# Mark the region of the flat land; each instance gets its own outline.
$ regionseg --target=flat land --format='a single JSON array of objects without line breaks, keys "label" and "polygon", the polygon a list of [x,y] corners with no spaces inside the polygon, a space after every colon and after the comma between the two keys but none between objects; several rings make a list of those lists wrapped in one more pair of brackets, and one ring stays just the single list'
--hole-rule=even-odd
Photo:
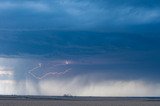
[{"label": "flat land", "polygon": [[106,97],[57,97],[39,96],[0,96],[0,106],[160,106],[160,98],[144,98],[146,97],[140,98],[124,98]]}]

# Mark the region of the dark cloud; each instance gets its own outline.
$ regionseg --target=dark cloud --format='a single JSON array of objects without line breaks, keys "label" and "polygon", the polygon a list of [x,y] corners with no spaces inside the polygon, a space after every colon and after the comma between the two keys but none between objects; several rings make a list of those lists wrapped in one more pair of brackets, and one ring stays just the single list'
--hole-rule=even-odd
[{"label": "dark cloud", "polygon": [[[32,30],[30,29],[43,30],[47,29],[54,30],[81,30],[94,31],[92,30],[109,32],[113,31],[120,32],[125,32],[129,26],[128,32],[130,30],[136,30],[136,27],[131,26],[136,25],[140,27],[143,27],[143,25],[147,26],[147,29],[151,28],[150,25],[155,24],[159,27],[159,21],[160,23],[159,16],[160,8],[158,7],[159,1],[153,1],[149,0],[145,1],[140,0],[142,1],[135,0],[137,1],[120,0],[116,1],[106,0],[95,1],[87,0],[88,1],[70,0],[66,1],[62,0],[50,1],[51,0],[45,1],[41,1],[39,0],[35,1],[29,0],[31,1],[12,1],[8,0],[10,1],[1,1],[0,10],[1,12],[0,17],[1,15],[0,28],[2,30]],[[142,32],[146,32],[146,30],[142,28]],[[156,27],[151,26],[155,29]]]},{"label": "dark cloud", "polygon": [[1,31],[0,44],[4,46],[0,46],[0,52],[2,56],[2,54],[15,55],[21,55],[25,54],[32,55],[41,55],[55,57],[64,55],[68,56],[68,55],[72,56],[81,55],[85,56],[86,55],[103,55],[109,53],[123,51],[127,52],[130,51],[158,51],[160,50],[159,45],[160,45],[159,40],[160,39],[158,35],[151,36],[149,35],[144,35],[125,33],[100,33],[94,32],[74,31],[52,31],[46,30],[48,31]]},{"label": "dark cloud", "polygon": [[[93,82],[99,82],[109,80],[122,80],[126,81],[139,80],[158,82],[160,81],[159,74],[160,58],[159,53],[160,55],[160,33],[159,29],[160,25],[160,7],[159,9],[160,1],[158,0],[100,0],[44,0],[0,0],[0,57],[4,57],[0,61],[0,65],[4,66],[7,65],[13,67],[13,71],[15,72],[14,79],[18,82],[24,80],[28,77],[34,80],[35,79],[28,75],[28,70],[29,70],[37,66],[37,64],[41,63],[45,66],[45,70],[49,70],[56,62],[69,60],[74,62],[68,66],[72,68],[72,69],[68,76],[60,77],[59,80],[70,79],[87,75],[86,81],[90,81],[86,84]],[[61,69],[60,70],[66,67],[59,67],[55,70]],[[44,74],[39,72],[37,73]]]},{"label": "dark cloud", "polygon": [[117,5],[122,4],[133,6],[140,7],[145,7],[150,8],[159,7],[160,1],[158,0],[116,0],[118,1],[107,0],[108,3],[109,1],[112,5],[112,3]]},{"label": "dark cloud", "polygon": [[[33,59],[37,59],[40,61],[35,62],[31,68],[35,66],[44,59],[48,61],[44,62],[44,65],[53,60],[71,60],[75,62],[71,66],[74,71],[70,74],[72,78],[77,75],[93,74],[98,74],[101,76],[103,75],[102,79],[121,79],[125,80],[132,79],[142,79],[146,80],[159,81],[159,66],[160,56],[158,55],[160,52],[159,43],[160,37],[155,34],[153,36],[144,34],[124,33],[102,33],[96,32],[74,31],[52,31],[46,30],[48,31],[1,31],[0,42],[0,52],[1,56],[9,57],[26,58]],[[17,66],[16,69],[16,73],[19,69],[18,76],[25,76],[24,71],[27,71],[26,66],[27,62],[21,63],[21,67]]]}]

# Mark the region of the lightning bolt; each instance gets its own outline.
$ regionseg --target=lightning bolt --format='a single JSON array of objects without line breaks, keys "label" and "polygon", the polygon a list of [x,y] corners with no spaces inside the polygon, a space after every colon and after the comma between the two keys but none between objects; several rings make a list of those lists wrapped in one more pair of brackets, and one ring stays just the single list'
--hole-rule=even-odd
[{"label": "lightning bolt", "polygon": [[[41,62],[40,64],[39,62],[38,66],[28,71],[29,74],[33,77],[39,80],[46,78],[48,75],[52,75],[57,76],[63,75],[70,71],[72,69],[70,68],[69,68],[61,72],[50,72],[45,74],[41,76],[38,76],[32,72],[35,71],[37,69],[41,68],[42,66]],[[67,65],[70,63],[67,61],[66,60],[65,64],[61,64],[55,65],[53,66]]]}]

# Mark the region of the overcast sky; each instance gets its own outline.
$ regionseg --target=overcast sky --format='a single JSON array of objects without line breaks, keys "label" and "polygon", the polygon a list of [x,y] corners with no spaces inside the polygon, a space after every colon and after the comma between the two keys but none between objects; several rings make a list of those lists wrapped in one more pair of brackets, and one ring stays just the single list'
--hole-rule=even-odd
[{"label": "overcast sky", "polygon": [[160,6],[160,0],[76,0],[1,0],[0,3],[0,85],[0,94],[51,95],[57,95],[70,94],[78,96],[160,96],[160,54]]}]

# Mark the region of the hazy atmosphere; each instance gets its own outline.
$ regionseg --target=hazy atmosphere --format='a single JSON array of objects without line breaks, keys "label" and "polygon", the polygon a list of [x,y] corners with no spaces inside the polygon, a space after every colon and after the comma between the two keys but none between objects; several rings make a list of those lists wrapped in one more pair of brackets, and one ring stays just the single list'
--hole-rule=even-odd
[{"label": "hazy atmosphere", "polygon": [[160,33],[160,0],[76,0],[0,0],[0,95],[59,95],[70,94],[74,96],[160,96]]}]

